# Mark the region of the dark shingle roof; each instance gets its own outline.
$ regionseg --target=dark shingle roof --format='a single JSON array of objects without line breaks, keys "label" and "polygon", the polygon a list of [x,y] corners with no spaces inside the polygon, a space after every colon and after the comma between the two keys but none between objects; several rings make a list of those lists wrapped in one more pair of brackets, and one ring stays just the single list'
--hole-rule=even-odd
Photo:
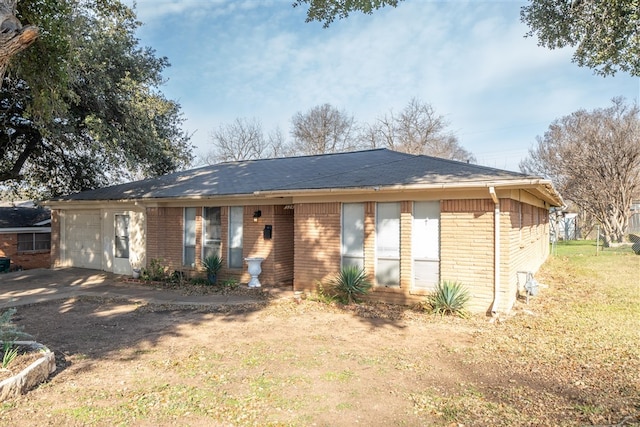
[{"label": "dark shingle roof", "polygon": [[36,208],[26,207],[0,207],[0,229],[7,228],[17,228],[36,227],[38,223],[40,223],[51,218],[51,214],[49,210],[40,207]]},{"label": "dark shingle roof", "polygon": [[203,197],[233,195],[249,195],[257,192],[297,190],[338,189],[424,184],[477,182],[501,180],[519,180],[531,177],[518,173],[427,156],[406,154],[385,149],[308,156],[228,162],[171,174],[152,179],[143,180],[79,193],[63,197],[57,200],[79,201],[84,200],[114,200],[152,198]]}]

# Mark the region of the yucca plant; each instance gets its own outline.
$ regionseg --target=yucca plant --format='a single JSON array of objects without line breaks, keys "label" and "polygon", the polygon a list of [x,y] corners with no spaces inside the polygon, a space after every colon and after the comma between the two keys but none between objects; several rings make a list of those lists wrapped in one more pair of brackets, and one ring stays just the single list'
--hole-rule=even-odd
[{"label": "yucca plant", "polygon": [[358,297],[366,294],[370,291],[372,284],[368,279],[364,269],[357,266],[349,265],[351,266],[343,266],[335,279],[333,279],[331,283],[335,292],[339,298],[349,304],[353,302],[357,302]]},{"label": "yucca plant", "polygon": [[10,341],[3,341],[3,355],[1,365],[1,369],[7,369],[9,365],[13,362],[18,355],[18,351],[19,351],[18,347],[14,346],[14,342]]},{"label": "yucca plant", "polygon": [[202,264],[204,268],[205,268],[207,272],[207,276],[209,283],[213,285],[217,283],[217,275],[223,265],[222,257],[218,255],[211,255],[202,260]]},{"label": "yucca plant", "polygon": [[434,314],[447,315],[456,315],[464,318],[468,316],[466,305],[471,298],[465,286],[461,282],[443,281],[436,286],[435,292],[427,297],[427,302],[431,307]]}]

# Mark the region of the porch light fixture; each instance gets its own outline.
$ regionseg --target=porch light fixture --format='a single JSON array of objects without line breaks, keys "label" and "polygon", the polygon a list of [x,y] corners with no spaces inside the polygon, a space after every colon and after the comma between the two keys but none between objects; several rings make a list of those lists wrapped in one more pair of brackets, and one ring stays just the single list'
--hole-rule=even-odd
[{"label": "porch light fixture", "polygon": [[253,217],[253,221],[256,222],[259,220],[257,219],[261,217],[261,210],[258,210],[254,212]]}]

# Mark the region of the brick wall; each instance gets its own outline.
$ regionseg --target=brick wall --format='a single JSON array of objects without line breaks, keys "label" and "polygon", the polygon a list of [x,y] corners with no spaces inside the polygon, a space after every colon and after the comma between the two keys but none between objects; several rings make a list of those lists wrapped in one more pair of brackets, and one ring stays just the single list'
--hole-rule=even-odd
[{"label": "brick wall", "polygon": [[470,309],[477,313],[488,310],[493,302],[494,272],[494,205],[491,199],[476,199],[474,200],[445,200],[441,202],[441,280],[459,281],[465,284],[469,289],[472,299]]},{"label": "brick wall", "polygon": [[60,210],[52,209],[51,212],[51,241],[50,260],[49,264],[51,268],[57,267],[60,260],[61,251],[60,250]]},{"label": "brick wall", "polygon": [[510,218],[510,233],[508,237],[508,246],[505,250],[509,255],[509,261],[508,282],[511,287],[511,298],[515,300],[518,284],[522,290],[527,275],[518,273],[518,271],[527,271],[536,272],[549,255],[549,222],[547,209],[513,200],[508,200],[505,206]]},{"label": "brick wall", "polygon": [[[283,206],[261,205],[243,206],[243,257],[264,257],[260,281],[265,286],[288,284],[293,283],[293,210],[284,210]],[[197,207],[196,212],[196,262],[194,268],[182,265],[183,253],[184,208],[147,208],[147,263],[152,259],[161,259],[163,264],[171,271],[180,270],[190,277],[203,276],[204,270],[201,265],[203,243],[202,238],[202,207]],[[219,273],[218,280],[235,279],[242,283],[247,283],[250,279],[245,261],[241,268],[228,268],[228,241],[229,207],[221,207],[221,254],[224,260],[223,267]],[[272,239],[265,239],[263,232],[266,225],[272,225]],[[256,210],[261,210],[261,216],[255,223],[252,216]]]},{"label": "brick wall", "polygon": [[293,283],[294,259],[294,209],[284,209],[284,206],[274,206],[273,240],[274,256],[274,285],[290,285]]},{"label": "brick wall", "polygon": [[341,204],[335,203],[317,203],[299,204],[295,205],[294,260],[294,289],[316,292],[318,282],[325,282],[331,279],[339,270],[341,261],[341,242],[340,238],[341,218]]},{"label": "brick wall", "polygon": [[183,257],[183,227],[184,219],[183,208],[173,208],[159,207],[159,208],[147,208],[147,254],[146,261],[148,266],[151,260],[156,259],[162,260],[162,264],[171,270],[185,270],[182,265]]},{"label": "brick wall", "polygon": [[21,268],[24,269],[49,268],[51,264],[51,256],[50,251],[22,252],[17,252],[18,241],[18,237],[17,233],[9,233],[5,234],[0,234],[0,257],[10,257],[11,269]]}]

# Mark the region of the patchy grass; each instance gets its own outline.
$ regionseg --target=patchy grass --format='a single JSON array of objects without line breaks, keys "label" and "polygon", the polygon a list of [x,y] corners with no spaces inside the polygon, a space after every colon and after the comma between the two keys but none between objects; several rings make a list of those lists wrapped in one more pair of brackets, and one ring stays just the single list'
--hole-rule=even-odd
[{"label": "patchy grass", "polygon": [[[251,313],[228,311],[137,310],[113,319],[85,322],[80,317],[41,331],[52,336],[76,325],[89,330],[88,344],[73,346],[74,341],[59,341],[75,350],[66,356],[67,365],[48,383],[21,398],[0,404],[0,416],[7,425],[75,425],[198,425],[269,426],[346,425],[531,426],[640,425],[640,259],[627,248],[606,249],[595,256],[595,242],[572,242],[557,246],[557,254],[549,258],[535,278],[543,285],[538,296],[518,305],[506,320],[492,323],[483,315],[465,319],[434,316],[410,309],[381,304],[343,306],[310,300],[271,302]],[[41,315],[44,329],[53,315],[58,323],[67,321],[55,305],[24,307],[23,319]],[[118,349],[105,348],[97,353],[95,347],[110,343],[104,336],[92,337],[114,324],[127,342]],[[74,307],[73,314],[86,307],[89,315],[97,310],[88,301]],[[169,325],[154,330],[158,321]],[[112,340],[110,345],[122,344],[121,340]]]},{"label": "patchy grass", "polygon": [[[528,404],[518,410],[520,424],[555,423],[573,425],[582,423],[611,424],[640,425],[640,258],[628,248],[605,249],[596,256],[595,241],[577,242],[557,246],[557,255],[550,258],[537,275],[538,281],[546,285],[538,298],[533,298],[528,306],[522,304],[517,311],[517,315],[497,327],[501,333],[487,334],[483,347],[473,349],[465,363],[510,366],[503,374],[514,377],[514,384],[520,376],[530,377],[529,387],[505,389],[497,386],[498,408],[504,408],[504,419],[510,419],[509,414],[523,402]],[[459,422],[470,422],[473,418],[472,411],[462,411],[455,419]]]}]

